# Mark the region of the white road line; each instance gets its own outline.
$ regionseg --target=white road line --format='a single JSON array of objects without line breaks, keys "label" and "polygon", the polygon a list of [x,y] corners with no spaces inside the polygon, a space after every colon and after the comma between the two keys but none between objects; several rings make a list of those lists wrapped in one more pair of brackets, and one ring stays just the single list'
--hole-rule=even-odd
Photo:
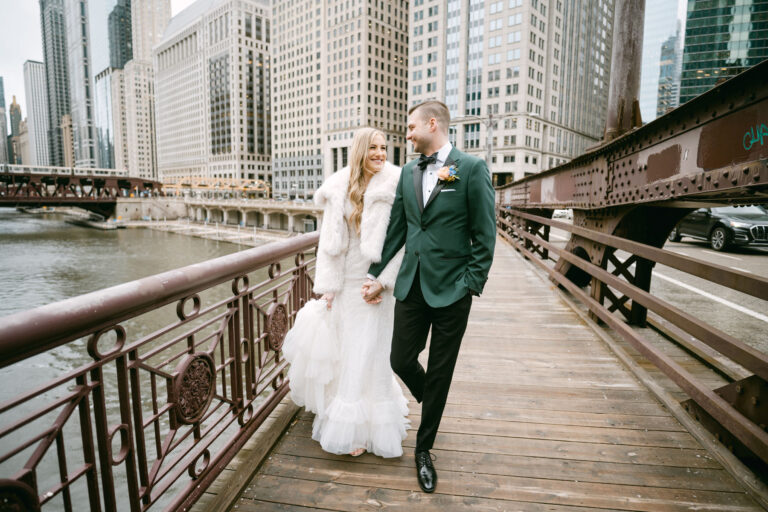
[{"label": "white road line", "polygon": [[745,272],[748,273],[752,273],[750,270],[744,269],[738,267],[732,266],[728,267],[730,268],[739,271]]},{"label": "white road line", "polygon": [[738,261],[742,261],[742,259],[737,257],[732,256],[704,249],[702,252],[719,256],[726,258],[733,259]]},{"label": "white road line", "polygon": [[694,292],[705,297],[720,303],[735,310],[743,313],[768,323],[768,316],[756,312],[727,300],[714,295],[692,286],[672,278],[666,276],[654,271],[653,276],[660,278],[676,285]]}]

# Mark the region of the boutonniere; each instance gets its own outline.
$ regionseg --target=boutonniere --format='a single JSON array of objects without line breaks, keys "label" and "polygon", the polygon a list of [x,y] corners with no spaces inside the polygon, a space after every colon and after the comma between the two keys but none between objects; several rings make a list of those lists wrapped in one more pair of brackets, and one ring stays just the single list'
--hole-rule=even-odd
[{"label": "boutonniere", "polygon": [[437,173],[438,179],[443,182],[449,183],[460,179],[458,175],[458,171],[454,165],[449,166],[445,166],[438,170]]}]

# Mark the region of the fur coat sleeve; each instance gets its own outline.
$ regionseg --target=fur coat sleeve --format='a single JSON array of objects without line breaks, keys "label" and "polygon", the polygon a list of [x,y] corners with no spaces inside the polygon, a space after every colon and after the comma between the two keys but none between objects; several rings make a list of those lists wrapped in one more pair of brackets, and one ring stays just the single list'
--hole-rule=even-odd
[{"label": "fur coat sleeve", "polygon": [[[344,270],[349,241],[348,229],[344,214],[344,206],[346,199],[350,173],[347,167],[329,177],[315,194],[315,202],[324,208],[317,257],[314,289],[315,293],[338,293],[344,285]],[[386,162],[384,169],[372,177],[364,196],[363,210],[360,229],[360,249],[363,256],[372,262],[380,261],[391,209],[401,169]],[[380,282],[389,290],[393,289],[403,255],[403,250],[393,258],[379,277]],[[359,278],[361,286],[365,278],[362,274]]]}]

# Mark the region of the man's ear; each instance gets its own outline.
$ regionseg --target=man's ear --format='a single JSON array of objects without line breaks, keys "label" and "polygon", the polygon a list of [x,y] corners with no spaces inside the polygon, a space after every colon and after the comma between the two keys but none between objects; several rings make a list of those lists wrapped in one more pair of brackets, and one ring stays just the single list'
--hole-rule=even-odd
[{"label": "man's ear", "polygon": [[434,118],[430,118],[429,122],[430,128],[430,132],[435,132],[438,128],[438,124],[436,119]]}]

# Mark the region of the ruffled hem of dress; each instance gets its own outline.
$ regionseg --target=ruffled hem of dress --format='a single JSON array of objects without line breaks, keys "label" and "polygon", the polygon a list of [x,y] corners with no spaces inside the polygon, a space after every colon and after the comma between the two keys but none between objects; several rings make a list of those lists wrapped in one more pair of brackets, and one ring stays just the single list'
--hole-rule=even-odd
[{"label": "ruffled hem of dress", "polygon": [[327,452],[342,455],[363,447],[369,452],[385,458],[398,457],[402,455],[402,442],[407,436],[409,425],[407,400],[400,392],[399,395],[386,400],[371,403],[363,400],[348,402],[336,397],[327,408],[324,415],[317,415],[313,424],[312,438]]}]

